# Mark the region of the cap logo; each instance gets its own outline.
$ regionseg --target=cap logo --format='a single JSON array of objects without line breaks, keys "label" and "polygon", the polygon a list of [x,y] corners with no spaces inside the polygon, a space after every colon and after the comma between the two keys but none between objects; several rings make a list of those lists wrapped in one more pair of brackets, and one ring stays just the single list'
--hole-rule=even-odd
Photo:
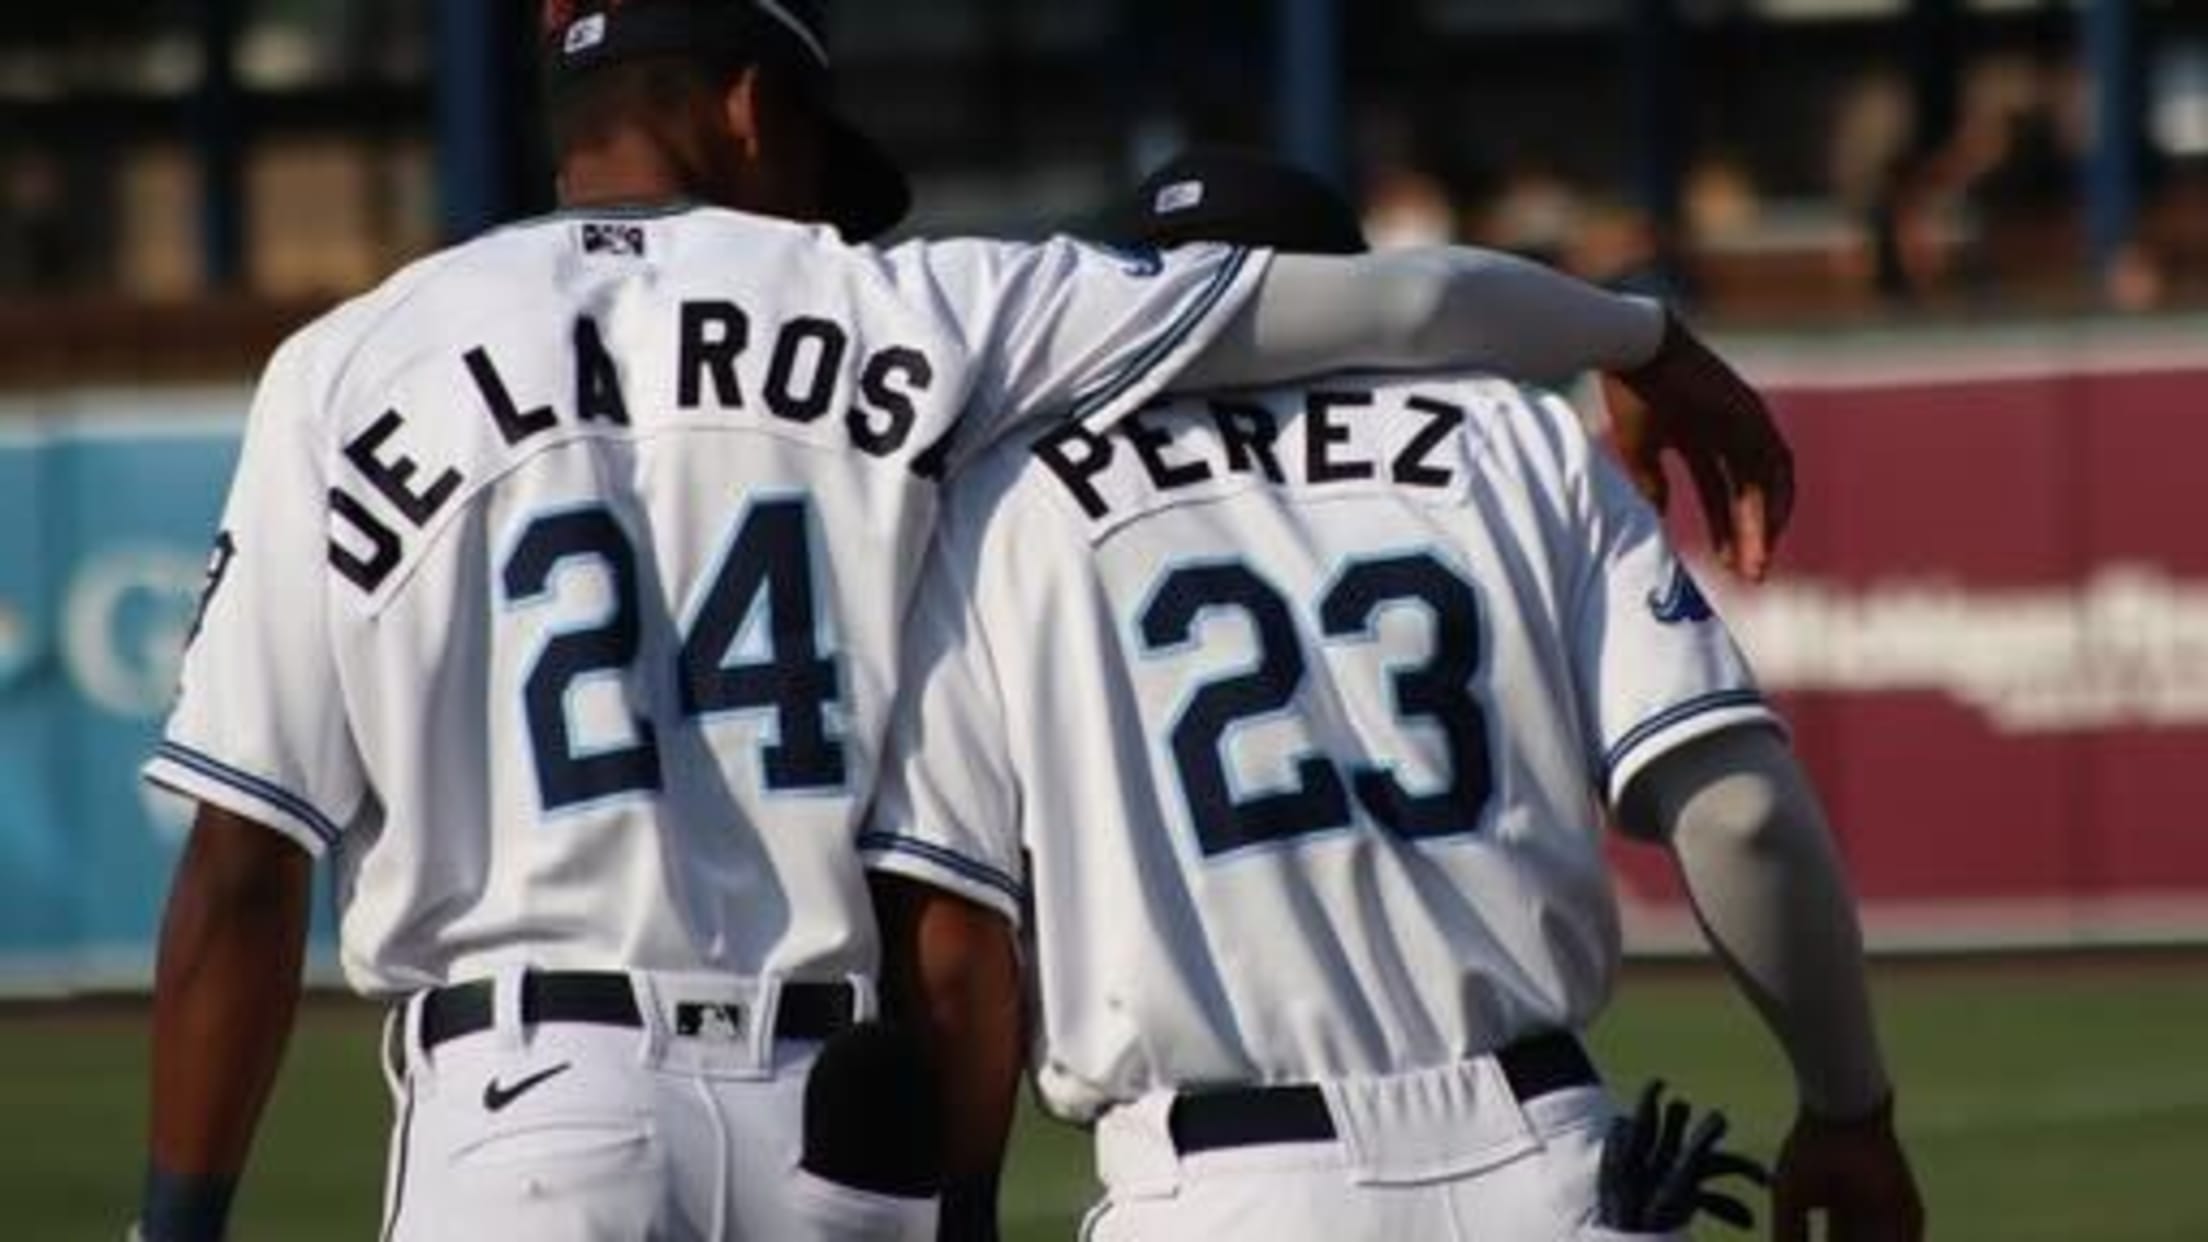
[{"label": "cap logo", "polygon": [[1160,215],[1169,215],[1194,209],[1204,203],[1206,188],[1202,181],[1184,181],[1167,186],[1160,190],[1155,201],[1155,212]]},{"label": "cap logo", "polygon": [[579,19],[569,28],[564,39],[564,54],[574,56],[599,46],[605,41],[607,28],[606,17],[602,12]]}]

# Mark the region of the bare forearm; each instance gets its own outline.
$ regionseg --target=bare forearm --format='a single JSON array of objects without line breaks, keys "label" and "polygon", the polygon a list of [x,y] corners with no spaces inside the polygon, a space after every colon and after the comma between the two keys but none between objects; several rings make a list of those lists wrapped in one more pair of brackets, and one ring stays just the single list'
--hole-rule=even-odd
[{"label": "bare forearm", "polygon": [[[999,1182],[1008,1145],[1024,1058],[1017,969],[1006,938],[1002,946],[983,946],[978,960],[954,967],[938,957],[925,1024],[940,1076],[947,1124],[947,1182],[942,1211],[943,1242],[993,1242],[997,1237]],[[943,979],[953,969],[966,978]]]},{"label": "bare forearm", "polygon": [[940,1076],[949,1127],[947,1172],[954,1183],[995,1177],[1002,1163],[1015,1110],[1024,1054],[1019,972],[1008,928],[975,935],[972,907],[949,915],[939,907],[922,919],[918,930],[921,997],[917,1012]]},{"label": "bare forearm", "polygon": [[913,1029],[926,1045],[942,1103],[945,1180],[941,1236],[948,1242],[989,1242],[996,1237],[997,1188],[1016,1105],[1025,1049],[1020,973],[1010,925],[1000,917],[960,899],[896,877],[876,875],[873,881],[874,902],[883,939],[883,977],[892,1019]]},{"label": "bare forearm", "polygon": [[[204,815],[178,874],[163,926],[154,1005],[151,1158],[155,1169],[182,1177],[234,1177],[242,1170],[258,1122],[275,1079],[296,1010],[308,916],[311,864],[306,855],[256,826],[233,824],[209,829]],[[240,832],[268,834],[268,842],[239,836]]]},{"label": "bare forearm", "polygon": [[1175,386],[1192,390],[1248,386],[1349,369],[1480,370],[1529,381],[1554,381],[1587,370],[1622,372],[1641,367],[1657,355],[1666,324],[1661,306],[1647,300],[1615,295],[1543,266],[1486,250],[1437,248],[1352,259],[1283,254],[1274,260],[1251,306]]},{"label": "bare forearm", "polygon": [[1822,1116],[1857,1117],[1875,1110],[1891,1093],[1873,1022],[1859,927],[1836,849],[1812,789],[1783,740],[1767,730],[1744,728],[1706,739],[1660,761],[1636,783],[1636,799],[1668,839],[1709,942],[1788,1053],[1804,1107]]}]

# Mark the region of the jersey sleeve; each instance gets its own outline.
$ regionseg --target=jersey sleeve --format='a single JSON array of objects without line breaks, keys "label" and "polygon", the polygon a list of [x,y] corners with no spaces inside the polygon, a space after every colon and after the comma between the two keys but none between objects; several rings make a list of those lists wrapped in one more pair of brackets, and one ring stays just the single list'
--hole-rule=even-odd
[{"label": "jersey sleeve", "polygon": [[925,577],[907,627],[904,681],[893,718],[875,802],[858,847],[868,868],[942,888],[996,911],[1017,925],[1022,920],[1026,885],[1020,834],[1020,794],[1014,773],[998,679],[965,580],[946,554],[951,540],[942,539]]},{"label": "jersey sleeve", "polygon": [[1637,774],[1666,752],[1708,734],[1751,723],[1782,727],[1763,697],[1750,668],[1729,631],[1666,535],[1659,517],[1606,455],[1594,449],[1574,423],[1570,430],[1566,482],[1579,531],[1572,545],[1582,562],[1566,580],[1574,583],[1568,616],[1586,748],[1606,798],[1615,806]]},{"label": "jersey sleeve", "polygon": [[1270,253],[1207,243],[1163,251],[1128,251],[1062,237],[1036,244],[977,241],[914,242],[887,254],[891,278],[906,296],[940,309],[976,364],[975,384],[958,443],[959,456],[970,458],[1026,419],[1067,416],[1105,426],[1153,400],[1232,322],[1261,283]]},{"label": "jersey sleeve", "polygon": [[287,836],[318,858],[336,842],[364,799],[365,776],[344,711],[327,613],[325,465],[308,437],[310,395],[301,348],[294,342],[272,360],[256,398],[202,596],[200,613],[183,661],[180,696],[145,776],[152,783],[251,819]]}]

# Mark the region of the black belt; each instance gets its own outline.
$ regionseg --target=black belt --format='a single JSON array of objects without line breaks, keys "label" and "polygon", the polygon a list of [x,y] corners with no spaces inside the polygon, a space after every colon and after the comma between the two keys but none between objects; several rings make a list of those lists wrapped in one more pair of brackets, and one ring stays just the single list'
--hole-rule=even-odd
[{"label": "black belt", "polygon": [[[624,974],[587,972],[532,972],[522,977],[520,1015],[524,1024],[576,1024],[637,1028],[643,1025],[631,980]],[[823,1041],[854,1026],[857,997],[850,983],[785,982],[780,989],[775,1020],[775,1037],[782,1040]],[[493,1028],[493,983],[478,981],[433,990],[421,999],[420,1042],[424,1050]],[[696,1035],[712,1030],[741,1031],[741,1005],[724,1003],[685,1003],[676,1005],[677,1035]]]},{"label": "black belt", "polygon": [[[1322,1091],[1314,1085],[1207,1090],[1179,1095],[1170,1107],[1169,1128],[1175,1147],[1182,1155],[1256,1145],[1332,1141],[1338,1135]],[[1599,1075],[1577,1038],[1556,1032],[1513,1043],[1495,1055],[1514,1095],[1521,1104],[1567,1088],[1599,1084]]]}]

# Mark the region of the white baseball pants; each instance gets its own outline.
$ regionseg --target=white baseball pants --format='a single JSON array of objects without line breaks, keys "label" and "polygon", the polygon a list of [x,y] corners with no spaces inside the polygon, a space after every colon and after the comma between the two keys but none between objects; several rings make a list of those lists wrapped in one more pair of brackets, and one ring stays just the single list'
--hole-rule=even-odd
[{"label": "white baseball pants", "polygon": [[1670,1235],[1624,1235],[1597,1225],[1597,1187],[1603,1142],[1616,1108],[1601,1086],[1573,1086],[1520,1103],[1491,1057],[1398,1077],[1321,1084],[1337,1137],[1331,1141],[1258,1144],[1182,1155],[1167,1125],[1173,1097],[1167,1092],[1113,1110],[1100,1121],[1096,1134],[1099,1175],[1106,1192],[1083,1226],[1083,1242],[1628,1242],[1661,1242]]},{"label": "white baseball pants", "polygon": [[426,1049],[421,1042],[420,997],[395,1011],[384,1058],[396,1105],[382,1242],[933,1242],[935,1203],[881,1196],[827,1183],[802,1170],[805,1076],[820,1045],[772,1038],[775,986],[720,978],[632,974],[641,1028],[553,1023],[531,1026],[520,1021],[519,974],[494,980],[492,1028]]}]

